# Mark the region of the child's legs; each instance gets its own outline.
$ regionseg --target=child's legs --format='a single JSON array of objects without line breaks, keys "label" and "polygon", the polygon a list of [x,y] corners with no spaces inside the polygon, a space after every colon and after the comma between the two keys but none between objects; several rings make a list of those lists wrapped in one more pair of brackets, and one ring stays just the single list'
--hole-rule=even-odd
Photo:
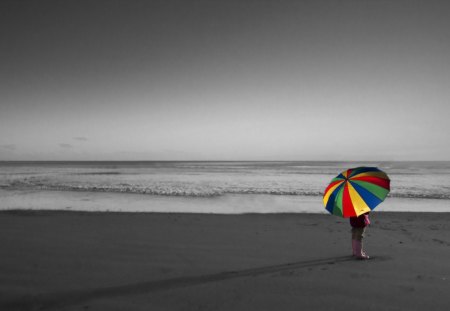
[{"label": "child's legs", "polygon": [[352,239],[355,240],[362,241],[364,237],[365,227],[361,228],[356,227],[352,227],[352,231],[351,229],[352,235]]}]

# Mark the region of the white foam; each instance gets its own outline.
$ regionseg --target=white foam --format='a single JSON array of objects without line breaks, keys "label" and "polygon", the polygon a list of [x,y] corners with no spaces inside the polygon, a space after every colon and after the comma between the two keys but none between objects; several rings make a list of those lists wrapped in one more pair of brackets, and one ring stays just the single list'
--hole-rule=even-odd
[{"label": "white foam", "polygon": [[[2,199],[0,203],[0,210],[18,209],[45,210],[65,210],[103,212],[167,212],[190,213],[209,213],[230,214],[253,213],[327,213],[323,206],[321,197],[312,197],[285,195],[280,196],[257,194],[251,195],[245,194],[230,194],[218,197],[181,197],[138,195],[115,193],[89,192],[47,191],[21,191],[0,190],[0,195]],[[420,199],[386,198],[388,199],[377,207],[375,212],[391,211],[406,212],[450,212],[450,200]]]}]

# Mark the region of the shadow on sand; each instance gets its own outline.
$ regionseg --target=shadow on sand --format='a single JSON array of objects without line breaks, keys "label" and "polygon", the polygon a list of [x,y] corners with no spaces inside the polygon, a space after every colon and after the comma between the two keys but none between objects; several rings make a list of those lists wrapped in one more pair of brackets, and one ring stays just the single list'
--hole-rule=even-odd
[{"label": "shadow on sand", "polygon": [[50,310],[72,305],[83,303],[87,301],[102,298],[144,294],[176,288],[191,286],[212,282],[216,282],[231,279],[245,277],[256,276],[289,270],[305,268],[324,265],[328,265],[355,260],[350,256],[343,256],[341,257],[326,258],[261,267],[206,275],[181,277],[163,280],[143,282],[117,286],[61,292],[57,292],[23,297],[10,300],[0,304],[0,310]]}]

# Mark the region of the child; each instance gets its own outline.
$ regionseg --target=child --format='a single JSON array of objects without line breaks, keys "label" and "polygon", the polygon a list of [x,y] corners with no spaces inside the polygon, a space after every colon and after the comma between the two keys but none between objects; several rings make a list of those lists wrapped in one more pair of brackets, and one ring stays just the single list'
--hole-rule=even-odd
[{"label": "child", "polygon": [[350,217],[350,224],[352,227],[352,243],[353,255],[359,259],[369,259],[369,257],[363,250],[363,241],[365,229],[370,223],[369,217],[369,213],[365,213],[357,217]]}]

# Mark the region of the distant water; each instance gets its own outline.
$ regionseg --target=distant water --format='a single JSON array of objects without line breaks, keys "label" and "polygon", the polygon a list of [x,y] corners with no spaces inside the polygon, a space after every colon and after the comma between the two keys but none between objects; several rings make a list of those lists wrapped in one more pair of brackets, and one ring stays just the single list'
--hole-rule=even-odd
[{"label": "distant water", "polygon": [[[227,213],[254,212],[322,212],[321,199],[323,191],[331,179],[345,169],[358,166],[377,166],[388,174],[391,179],[391,193],[386,201],[401,202],[401,211],[407,209],[430,211],[450,211],[450,162],[192,162],[0,162],[0,209],[23,208],[102,210],[189,212],[223,212]],[[425,205],[417,207],[418,200],[427,200]],[[390,210],[397,210],[394,205]]]}]

